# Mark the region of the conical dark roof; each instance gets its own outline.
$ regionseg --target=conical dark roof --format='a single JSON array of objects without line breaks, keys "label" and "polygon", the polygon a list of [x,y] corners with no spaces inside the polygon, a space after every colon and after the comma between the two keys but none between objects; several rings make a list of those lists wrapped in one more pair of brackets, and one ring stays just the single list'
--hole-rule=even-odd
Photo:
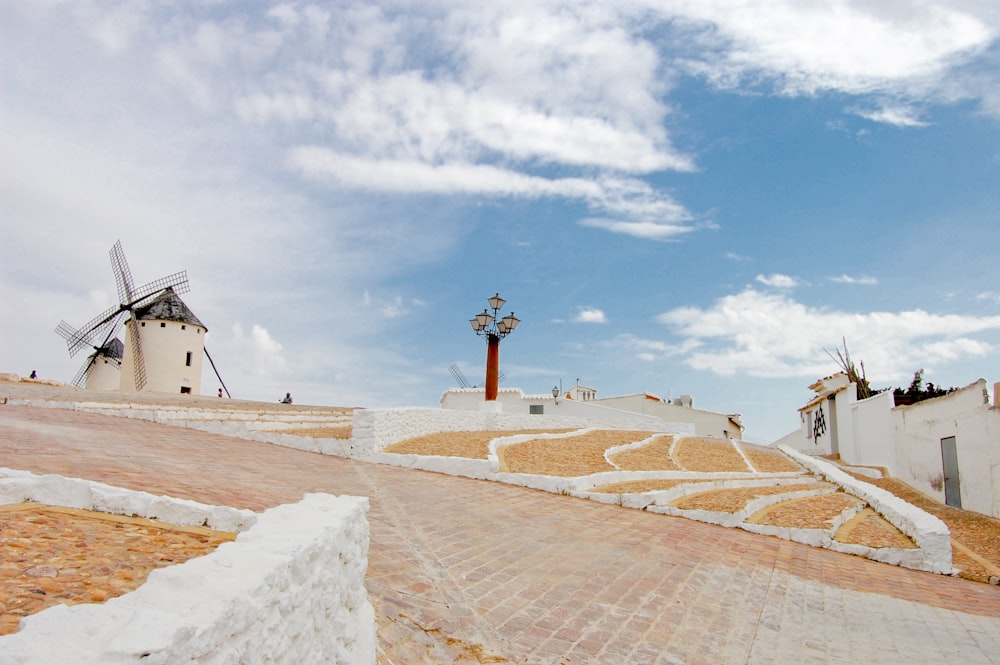
[{"label": "conical dark roof", "polygon": [[207,332],[207,327],[202,323],[171,288],[167,288],[158,295],[153,301],[134,310],[134,315],[137,320],[155,320],[180,322],[203,327]]},{"label": "conical dark roof", "polygon": [[124,351],[123,343],[116,337],[114,337],[99,350],[103,355],[110,358],[119,359],[119,360],[123,358],[123,349]]}]

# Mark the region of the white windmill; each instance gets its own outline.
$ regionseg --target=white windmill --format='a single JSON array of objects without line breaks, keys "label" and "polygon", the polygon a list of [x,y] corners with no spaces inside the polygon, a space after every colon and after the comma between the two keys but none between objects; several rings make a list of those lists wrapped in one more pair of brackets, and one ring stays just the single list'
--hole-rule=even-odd
[{"label": "white windmill", "polygon": [[[185,270],[136,288],[119,240],[110,251],[111,262],[117,285],[119,304],[102,313],[77,330],[62,320],[55,331],[66,340],[71,357],[87,345],[95,349],[74,379],[73,384],[91,389],[129,392],[200,393],[202,353],[208,358],[217,376],[217,371],[204,345],[206,327],[177,295],[190,290]],[[126,331],[124,345],[116,337],[122,324]],[[119,376],[116,384],[112,376],[116,370]]]}]

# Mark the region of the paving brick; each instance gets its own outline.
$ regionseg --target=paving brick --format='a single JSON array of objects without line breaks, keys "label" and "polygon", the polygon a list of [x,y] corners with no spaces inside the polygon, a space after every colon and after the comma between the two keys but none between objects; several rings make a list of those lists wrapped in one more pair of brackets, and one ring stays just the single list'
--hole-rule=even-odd
[{"label": "paving brick", "polygon": [[520,663],[622,663],[925,662],[1000,663],[1000,588],[919,572],[749,533],[514,487],[411,470],[378,466],[134,420],[50,409],[0,406],[0,466],[80,477],[160,494],[256,510],[299,500],[304,492],[320,491],[371,497],[368,589],[378,614],[381,664],[476,662],[478,652]]}]

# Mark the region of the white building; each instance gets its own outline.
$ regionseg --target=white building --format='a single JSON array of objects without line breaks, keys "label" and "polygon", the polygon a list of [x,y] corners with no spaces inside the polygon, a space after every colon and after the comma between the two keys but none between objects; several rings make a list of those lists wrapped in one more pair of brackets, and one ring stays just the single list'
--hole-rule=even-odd
[{"label": "white building", "polygon": [[801,427],[777,442],[810,454],[839,456],[842,461],[851,465],[884,467],[892,475],[943,503],[1000,518],[1000,409],[996,406],[1000,393],[1000,383],[995,384],[992,406],[984,379],[945,395],[904,406],[895,406],[892,391],[886,391],[863,400],[857,400],[856,385],[841,373],[820,380],[811,386],[816,396],[800,410]]},{"label": "white building", "polygon": [[126,324],[125,345],[119,389],[126,392],[136,392],[136,367],[130,327],[138,324],[142,361],[146,380],[140,391],[168,393],[200,394],[200,387],[206,328],[176,294],[172,289],[167,289],[148,304],[136,309]]},{"label": "white building", "polygon": [[685,395],[672,402],[647,393],[637,393],[630,395],[595,399],[595,404],[638,413],[652,415],[669,422],[685,422],[694,424],[696,435],[730,439],[741,439],[743,427],[740,414],[724,414],[694,409],[692,397]]}]

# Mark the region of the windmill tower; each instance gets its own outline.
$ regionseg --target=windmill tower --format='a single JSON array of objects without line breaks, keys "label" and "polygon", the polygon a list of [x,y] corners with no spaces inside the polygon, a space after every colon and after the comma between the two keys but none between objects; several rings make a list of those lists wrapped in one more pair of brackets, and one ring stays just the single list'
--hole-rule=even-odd
[{"label": "windmill tower", "polygon": [[[71,357],[86,345],[95,349],[73,382],[77,385],[84,383],[88,389],[116,389],[126,392],[199,393],[206,328],[177,295],[189,291],[186,272],[182,271],[136,288],[119,240],[109,252],[117,286],[119,304],[96,317],[81,328],[75,329],[63,320],[55,331],[65,338]],[[119,382],[114,387],[111,371],[117,353]],[[126,333],[124,346],[115,336],[123,321]],[[122,347],[118,352],[115,342]]]}]

